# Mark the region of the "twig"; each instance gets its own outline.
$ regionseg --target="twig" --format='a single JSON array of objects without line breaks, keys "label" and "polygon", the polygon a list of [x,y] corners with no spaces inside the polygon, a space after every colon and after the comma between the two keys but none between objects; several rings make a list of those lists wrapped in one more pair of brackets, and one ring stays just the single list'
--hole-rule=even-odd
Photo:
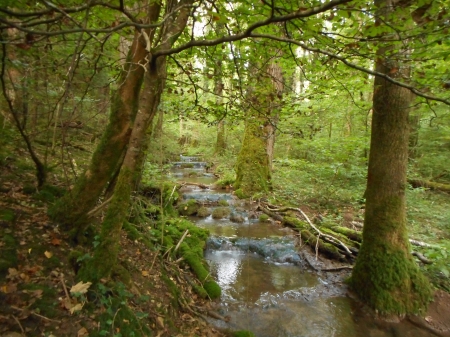
[{"label": "twig", "polygon": [[70,299],[71,299],[71,298],[68,292],[66,285],[65,286],[64,275],[62,274],[61,273],[60,280],[63,286],[64,290],[65,293],[67,298]]},{"label": "twig", "polygon": [[188,234],[189,230],[187,228],[186,230],[181,238],[177,244],[174,250],[174,252],[176,252],[186,236]]},{"label": "twig", "polygon": [[88,218],[90,218],[94,216],[101,210],[108,205],[111,201],[113,197],[112,195],[111,197],[98,206],[93,209],[87,213]]},{"label": "twig", "polygon": [[19,326],[21,330],[23,335],[25,335],[25,332],[20,322],[16,317],[17,316],[12,315],[13,319],[16,321]]},{"label": "twig", "polygon": [[[46,317],[36,313],[37,312],[31,311],[30,312],[31,314],[37,317],[50,321],[54,322],[61,323],[61,321],[52,319]],[[16,310],[23,311],[24,311],[24,309],[16,307],[17,306],[12,306],[10,307]]]}]

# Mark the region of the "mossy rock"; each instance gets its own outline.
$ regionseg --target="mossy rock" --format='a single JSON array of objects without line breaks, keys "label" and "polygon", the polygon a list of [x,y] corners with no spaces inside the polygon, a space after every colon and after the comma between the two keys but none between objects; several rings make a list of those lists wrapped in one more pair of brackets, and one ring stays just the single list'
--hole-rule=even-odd
[{"label": "mossy rock", "polygon": [[269,221],[269,217],[268,215],[263,213],[263,215],[262,213],[259,217],[259,221],[261,222],[265,222]]},{"label": "mossy rock", "polygon": [[220,206],[226,207],[230,205],[229,204],[227,200],[223,199],[219,199],[218,204]]},{"label": "mossy rock", "polygon": [[188,163],[183,163],[179,166],[182,168],[194,168],[194,164],[192,163],[190,163],[186,162]]},{"label": "mossy rock", "polygon": [[244,216],[242,216],[242,215],[238,213],[232,212],[230,216],[230,221],[237,223],[243,223],[245,220]]},{"label": "mossy rock", "polygon": [[200,217],[206,217],[210,215],[211,215],[211,210],[206,207],[203,206],[199,208],[197,212],[197,216]]},{"label": "mossy rock", "polygon": [[218,207],[214,209],[212,213],[212,217],[215,219],[220,219],[228,217],[230,215],[231,211],[229,207]]},{"label": "mossy rock", "polygon": [[195,215],[198,211],[200,207],[200,205],[193,199],[186,200],[188,201],[179,204],[177,208],[180,215],[188,216]]}]

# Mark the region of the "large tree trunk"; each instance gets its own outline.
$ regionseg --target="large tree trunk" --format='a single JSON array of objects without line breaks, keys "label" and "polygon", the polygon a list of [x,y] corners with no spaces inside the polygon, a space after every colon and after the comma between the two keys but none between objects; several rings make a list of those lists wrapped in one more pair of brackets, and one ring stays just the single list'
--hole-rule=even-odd
[{"label": "large tree trunk", "polygon": [[[431,289],[428,281],[419,270],[411,255],[406,225],[405,202],[406,173],[408,160],[408,116],[412,95],[410,91],[391,83],[380,77],[375,77],[374,87],[372,130],[366,196],[366,209],[363,234],[363,242],[351,278],[351,286],[360,298],[372,308],[383,314],[403,315],[407,313],[417,312],[425,308],[431,296]],[[377,54],[376,71],[405,79],[410,75],[406,65],[401,65],[394,59],[387,56],[395,47],[386,45],[379,48]],[[378,8],[378,21],[392,9],[384,0],[375,2]]]},{"label": "large tree trunk", "polygon": [[144,73],[145,58],[147,54],[145,40],[140,33],[136,31],[128,56],[128,61],[125,65],[118,82],[121,86],[113,93],[109,123],[93,155],[89,168],[79,179],[72,190],[62,198],[49,210],[49,214],[53,220],[62,225],[65,230],[72,230],[74,237],[80,239],[88,222],[87,213],[95,206],[105,187],[118,167],[120,159],[125,148],[129,141],[131,130],[132,121],[136,116],[138,105],[140,89]]},{"label": "large tree trunk", "polygon": [[[112,199],[103,222],[100,237],[100,244],[96,249],[93,257],[85,268],[80,271],[80,277],[87,281],[97,281],[104,277],[108,277],[115,266],[119,248],[120,234],[122,226],[128,215],[133,184],[137,179],[140,172],[140,166],[144,144],[147,139],[146,132],[157,110],[166,79],[166,56],[162,56],[155,60],[151,60],[148,66],[145,84],[147,88],[146,92],[149,96],[148,102],[144,105],[147,109],[140,109],[137,114],[131,134],[130,140],[117,182]],[[169,49],[186,26],[190,11],[189,7],[185,7],[179,11],[176,18],[166,20],[163,30],[163,42],[158,49]]]},{"label": "large tree trunk", "polygon": [[271,177],[273,153],[275,141],[275,137],[276,125],[278,121],[278,108],[284,87],[283,82],[281,67],[274,62],[271,62],[264,73],[261,71],[256,71],[254,75],[256,76],[258,85],[256,89],[251,88],[249,91],[249,100],[251,104],[250,110],[252,111],[246,121],[243,141],[236,165],[236,179],[235,183],[236,195],[241,198],[251,196],[256,193],[261,192],[266,192],[271,189]]}]

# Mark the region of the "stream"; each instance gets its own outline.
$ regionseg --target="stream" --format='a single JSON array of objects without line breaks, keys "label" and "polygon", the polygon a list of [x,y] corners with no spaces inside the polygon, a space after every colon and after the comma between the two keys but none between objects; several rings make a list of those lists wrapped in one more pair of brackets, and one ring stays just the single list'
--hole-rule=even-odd
[{"label": "stream", "polygon": [[[210,235],[205,253],[212,274],[222,289],[221,300],[214,304],[214,310],[224,317],[228,318],[228,322],[211,318],[210,323],[218,328],[238,330],[250,330],[258,337],[387,337],[425,337],[436,335],[418,328],[406,320],[400,323],[392,324],[375,320],[363,312],[361,305],[347,296],[347,290],[343,280],[347,274],[313,271],[305,259],[312,260],[316,258],[307,247],[301,255],[295,241],[294,232],[273,222],[260,222],[254,213],[248,201],[237,200],[228,192],[223,190],[201,189],[200,187],[188,185],[182,189],[183,199],[194,199],[212,210],[225,200],[231,209],[231,215],[222,219],[215,219],[210,215],[204,218],[189,217],[197,226],[209,229]],[[206,172],[206,163],[199,161],[197,157],[180,156],[180,162],[173,163],[171,176],[180,181],[208,185],[212,186],[216,179],[213,174]]]}]

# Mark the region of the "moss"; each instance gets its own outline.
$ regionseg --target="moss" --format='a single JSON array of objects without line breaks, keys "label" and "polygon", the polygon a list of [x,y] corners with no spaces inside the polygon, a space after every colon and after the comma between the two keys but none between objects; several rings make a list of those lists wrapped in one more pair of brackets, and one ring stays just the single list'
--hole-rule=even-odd
[{"label": "moss", "polygon": [[309,228],[309,224],[294,217],[291,217],[288,216],[284,217],[284,224],[296,229],[301,230],[307,229]]},{"label": "moss", "polygon": [[229,204],[227,200],[223,199],[219,199],[218,204],[219,206],[223,206],[225,207],[229,206]]},{"label": "moss", "polygon": [[384,243],[377,250],[371,249],[370,253],[363,244],[358,256],[356,264],[349,282],[351,287],[365,303],[382,314],[390,314],[403,315],[409,313],[418,313],[424,310],[432,298],[432,292],[428,281],[425,276],[421,273],[413,259],[407,257],[404,251],[394,246]]},{"label": "moss", "polygon": [[263,215],[262,213],[259,217],[259,221],[261,222],[265,222],[269,220],[269,216],[268,215],[263,213]]},{"label": "moss", "polygon": [[210,215],[211,215],[211,211],[207,208],[203,206],[199,208],[197,212],[197,216],[202,217],[206,217]]},{"label": "moss", "polygon": [[[40,314],[50,318],[56,317],[58,313],[57,308],[58,308],[57,291],[53,288],[46,285],[40,284],[25,283],[19,285],[19,290],[26,290],[22,293],[26,295],[25,300],[31,304],[30,309],[40,313]],[[34,294],[35,291],[42,291],[42,295],[37,297]]]},{"label": "moss", "polygon": [[242,330],[234,332],[232,336],[235,337],[255,337],[255,335],[250,331],[245,330]]},{"label": "moss", "polygon": [[17,252],[18,244],[15,238],[10,234],[4,234],[1,241],[2,241],[3,245],[0,249],[0,276],[5,276],[9,268],[17,267],[18,263],[18,257]]},{"label": "moss", "polygon": [[120,173],[112,200],[105,217],[103,221],[99,240],[100,244],[95,249],[93,258],[89,260],[85,267],[83,265],[79,273],[79,278],[84,281],[89,281],[94,283],[98,281],[102,278],[108,278],[116,263],[119,247],[120,236],[123,224],[129,213],[130,198],[132,189],[130,183],[133,179],[133,174],[128,168],[122,168]]},{"label": "moss", "polygon": [[245,199],[249,197],[250,197],[250,196],[244,193],[242,189],[239,189],[235,190],[234,194],[240,199]]},{"label": "moss", "polygon": [[229,207],[218,207],[214,209],[212,213],[212,217],[215,219],[219,219],[227,217],[230,215],[231,211]]},{"label": "moss", "polygon": [[33,198],[36,200],[42,201],[44,202],[51,203],[55,202],[58,198],[60,198],[65,194],[65,190],[56,186],[45,184],[37,193],[33,194]]},{"label": "moss", "polygon": [[221,289],[220,287],[215,281],[211,280],[210,281],[206,281],[203,285],[203,287],[206,291],[211,299],[215,299],[220,297],[221,295]]},{"label": "moss", "polygon": [[163,269],[161,278],[165,283],[169,289],[172,296],[171,303],[171,308],[176,309],[178,309],[179,305],[178,300],[180,296],[180,290],[177,286],[170,278],[166,276]]},{"label": "moss", "polygon": [[179,166],[182,168],[194,168],[194,164],[192,163],[186,162],[188,163],[183,163]]},{"label": "moss", "polygon": [[116,264],[113,268],[111,276],[116,280],[123,283],[124,284],[128,287],[132,285],[132,280],[131,275],[127,269],[123,266],[120,264]]},{"label": "moss", "polygon": [[179,204],[177,208],[180,215],[188,216],[195,215],[200,207],[200,205],[193,199],[186,200],[188,201]]},{"label": "moss", "polygon": [[241,189],[243,196],[250,196],[258,192],[268,192],[271,188],[271,174],[268,155],[266,151],[266,143],[267,135],[265,134],[264,121],[256,119],[248,119],[246,122],[243,143],[236,164],[236,180],[234,186],[237,189]]},{"label": "moss", "polygon": [[7,224],[9,223],[13,223],[15,220],[16,216],[14,211],[9,209],[0,209],[0,225],[3,223]]}]

